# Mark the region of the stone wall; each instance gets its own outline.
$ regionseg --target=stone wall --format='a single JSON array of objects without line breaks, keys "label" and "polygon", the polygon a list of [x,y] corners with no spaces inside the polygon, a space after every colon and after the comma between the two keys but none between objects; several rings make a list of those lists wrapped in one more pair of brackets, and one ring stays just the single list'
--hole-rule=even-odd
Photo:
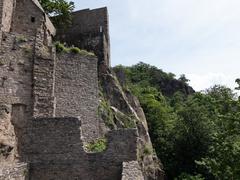
[{"label": "stone wall", "polygon": [[36,117],[51,117],[55,116],[55,99],[54,95],[55,77],[55,63],[56,59],[55,54],[55,48],[46,46],[44,46],[44,32],[42,33],[37,34],[36,39],[35,48],[35,52],[33,62],[33,102],[34,100],[33,109],[33,116]]},{"label": "stone wall", "polygon": [[56,103],[56,117],[72,116],[76,117],[80,117],[82,122],[82,127],[84,140],[89,141],[98,137],[99,137],[99,121],[97,116],[98,102],[98,85],[97,62],[97,58],[94,56],[89,56],[74,54],[61,53],[57,55],[56,64],[56,77],[55,91]]},{"label": "stone wall", "polygon": [[[2,108],[0,118],[1,116],[0,135],[0,144],[15,147],[16,143],[15,134],[13,124],[17,127],[22,127],[26,123],[26,119],[32,116],[32,106],[33,102],[32,97],[32,72],[33,64],[32,60],[34,40],[29,37],[23,37],[22,35],[10,33],[2,33],[2,41],[0,45],[0,105]],[[13,106],[20,105],[24,106],[24,113],[25,115],[22,122],[20,118],[21,114],[12,113]]]},{"label": "stone wall", "polygon": [[83,148],[83,142],[81,138],[81,121],[77,118],[37,118],[30,121],[26,130],[22,136],[21,143],[25,145],[21,149],[23,160],[30,162],[30,179],[47,180],[57,180],[62,179],[67,180],[78,179],[91,180],[95,179],[102,180],[121,180],[122,164],[125,161],[133,161],[137,159],[137,137],[138,135],[136,129],[121,130],[117,130],[109,132],[106,137],[107,139],[107,148],[104,152],[98,153],[86,153]]},{"label": "stone wall", "polygon": [[1,166],[0,171],[0,180],[26,180],[30,179],[28,177],[28,165],[24,163],[20,163],[22,164],[10,164],[5,166]]},{"label": "stone wall", "polygon": [[100,63],[104,63],[110,66],[110,50],[109,27],[109,21],[107,7],[103,8],[95,9],[92,10],[88,9],[77,11],[72,14],[73,18],[73,22],[71,26],[66,30],[58,29],[57,32],[57,39],[70,45],[74,45],[82,49],[85,49],[89,51],[93,51],[98,57]]},{"label": "stone wall", "polygon": [[140,167],[138,163],[138,161],[131,161],[129,162],[123,162],[122,179],[123,180],[144,180],[144,178]]},{"label": "stone wall", "polygon": [[44,18],[44,13],[31,1],[33,0],[18,0],[16,3],[16,8],[14,12],[14,17],[12,23],[12,32],[16,32],[18,33],[30,35],[34,36],[35,35],[38,28],[41,27],[42,23],[45,21]]}]

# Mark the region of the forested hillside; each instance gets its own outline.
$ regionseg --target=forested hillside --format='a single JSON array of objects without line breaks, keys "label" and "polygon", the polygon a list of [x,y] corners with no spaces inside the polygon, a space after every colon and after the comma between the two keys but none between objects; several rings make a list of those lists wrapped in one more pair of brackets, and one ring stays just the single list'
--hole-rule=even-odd
[{"label": "forested hillside", "polygon": [[216,179],[225,180],[233,180],[240,179],[240,102],[236,94],[230,89],[224,86],[216,85],[202,92],[195,92],[187,83],[188,81],[183,74],[178,80],[173,73],[164,73],[162,70],[144,63],[140,63],[131,67],[115,66],[114,70],[120,82],[126,91],[130,89],[139,99],[148,121],[149,131],[156,153],[161,160],[164,166],[167,178],[180,180],[184,179],[189,180],[200,180],[205,179],[209,180]]}]

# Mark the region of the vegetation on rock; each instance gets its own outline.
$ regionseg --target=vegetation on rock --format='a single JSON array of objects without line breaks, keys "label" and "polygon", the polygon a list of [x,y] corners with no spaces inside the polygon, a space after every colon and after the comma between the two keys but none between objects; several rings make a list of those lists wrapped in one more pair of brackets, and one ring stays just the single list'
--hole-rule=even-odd
[{"label": "vegetation on rock", "polygon": [[63,44],[58,41],[59,42],[55,42],[56,51],[59,53],[63,52],[66,53],[79,54],[85,56],[95,56],[95,54],[91,52],[89,52],[85,50],[83,50],[77,47],[71,46],[73,47],[67,47]]},{"label": "vegetation on rock", "polygon": [[99,138],[101,139],[97,139],[94,141],[89,143],[85,146],[87,151],[92,153],[96,153],[103,152],[105,149],[106,151],[107,145],[107,140],[104,138]]},{"label": "vegetation on rock", "polygon": [[[239,179],[240,177],[240,101],[235,93],[230,89],[224,86],[216,85],[203,92],[195,92],[187,83],[187,79],[184,74],[177,80],[173,74],[164,72],[156,67],[144,63],[140,63],[130,67],[118,66],[114,68],[116,73],[120,70],[125,72],[127,86],[139,99],[146,116],[148,122],[150,135],[157,154],[164,166],[168,179],[189,180]],[[235,81],[239,84],[240,80]]]}]

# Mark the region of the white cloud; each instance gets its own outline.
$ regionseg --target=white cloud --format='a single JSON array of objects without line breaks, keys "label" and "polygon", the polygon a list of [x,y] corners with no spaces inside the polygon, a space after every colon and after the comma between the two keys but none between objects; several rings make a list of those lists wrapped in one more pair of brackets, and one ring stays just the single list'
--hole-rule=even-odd
[{"label": "white cloud", "polygon": [[204,90],[207,88],[209,88],[217,84],[218,85],[224,85],[233,89],[236,87],[235,81],[236,77],[232,76],[229,76],[222,73],[209,73],[207,74],[186,74],[186,77],[191,80],[190,81],[189,83],[195,90],[199,91]]}]

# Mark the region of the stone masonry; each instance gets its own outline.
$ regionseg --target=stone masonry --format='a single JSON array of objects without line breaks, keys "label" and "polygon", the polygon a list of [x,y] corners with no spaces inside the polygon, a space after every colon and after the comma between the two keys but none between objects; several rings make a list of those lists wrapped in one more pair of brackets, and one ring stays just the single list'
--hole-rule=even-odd
[{"label": "stone masonry", "polygon": [[[96,56],[88,54],[56,53],[52,40],[56,32],[55,28],[37,0],[0,0],[0,7],[0,134],[0,180],[85,180],[108,180],[133,179],[133,174],[137,175],[135,179],[143,179],[137,160],[139,135],[137,129],[122,129],[110,131],[105,135],[107,140],[107,149],[100,153],[87,153],[84,149],[84,144],[102,136],[99,129],[100,123],[97,115],[98,103],[98,68],[101,63],[110,66],[110,44],[108,28],[108,14],[106,8],[73,12],[73,25],[65,32],[59,30],[59,37],[78,47],[94,52]],[[76,35],[78,41],[73,41]]]},{"label": "stone masonry", "polygon": [[93,9],[94,10],[86,9],[78,11],[72,13],[72,19],[73,17],[72,25],[67,29],[57,29],[57,36],[56,38],[62,42],[65,42],[70,45],[75,45],[75,46],[89,51],[93,51],[97,55],[98,59],[98,64],[103,63],[110,67],[110,46],[109,27],[109,23],[108,12],[106,7],[103,8]]}]

